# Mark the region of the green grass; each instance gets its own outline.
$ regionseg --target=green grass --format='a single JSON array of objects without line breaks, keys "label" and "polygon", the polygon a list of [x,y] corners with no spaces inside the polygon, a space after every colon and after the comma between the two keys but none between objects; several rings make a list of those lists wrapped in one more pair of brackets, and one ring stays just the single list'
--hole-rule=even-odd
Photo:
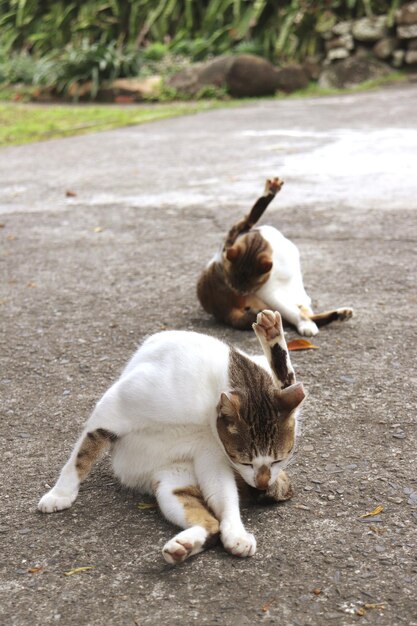
[{"label": "green grass", "polygon": [[[8,146],[111,129],[194,113],[215,108],[231,107],[255,101],[255,99],[225,100],[205,100],[189,102],[174,102],[163,104],[127,106],[106,105],[30,105],[11,103],[0,103],[0,147]],[[350,89],[323,89],[313,82],[305,89],[289,95],[282,94],[264,99],[300,98],[353,93],[376,88],[388,84],[407,80],[407,75],[398,71],[378,80],[368,81]]]},{"label": "green grass", "polygon": [[167,118],[194,113],[227,105],[227,102],[209,101],[160,104],[149,106],[128,106],[62,105],[31,105],[6,103],[0,104],[0,146],[2,147],[44,140],[112,129],[123,126],[134,125]]},{"label": "green grass", "polygon": [[295,98],[316,97],[332,95],[337,95],[349,93],[355,93],[374,89],[391,84],[405,82],[408,80],[406,72],[398,71],[394,71],[381,78],[365,81],[353,87],[341,89],[335,88],[326,88],[320,87],[316,82],[310,82],[306,88],[290,94],[280,94],[274,97],[279,98]]}]

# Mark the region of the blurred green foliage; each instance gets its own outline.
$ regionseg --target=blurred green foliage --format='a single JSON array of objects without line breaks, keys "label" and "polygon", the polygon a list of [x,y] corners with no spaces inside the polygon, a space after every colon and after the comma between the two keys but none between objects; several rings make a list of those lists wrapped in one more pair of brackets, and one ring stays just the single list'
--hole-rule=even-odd
[{"label": "blurred green foliage", "polygon": [[330,28],[337,21],[387,12],[391,21],[402,0],[100,0],[0,0],[0,83],[14,84],[19,83],[52,86],[55,92],[70,93],[72,85],[92,81],[91,97],[94,98],[103,81],[124,77],[160,73],[166,76],[190,61],[200,61],[211,55],[234,53],[251,53],[260,55],[279,63],[314,56],[324,46],[320,33]]},{"label": "blurred green foliage", "polygon": [[387,12],[392,17],[401,0],[186,0],[0,0],[0,48],[9,51],[28,50],[43,55],[59,50],[70,44],[76,49],[85,44],[107,45],[114,42],[115,46],[136,50],[153,44],[153,54],[158,55],[166,45],[172,52],[188,56],[195,60],[203,59],[209,54],[222,54],[236,49],[258,53],[271,59],[299,59],[316,52],[319,39],[318,32],[327,24],[337,19],[346,19]]}]

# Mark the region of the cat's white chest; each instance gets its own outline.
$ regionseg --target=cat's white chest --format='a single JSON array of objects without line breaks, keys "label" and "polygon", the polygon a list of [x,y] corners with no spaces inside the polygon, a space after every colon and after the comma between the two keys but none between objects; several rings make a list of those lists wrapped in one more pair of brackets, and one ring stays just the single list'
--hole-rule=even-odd
[{"label": "cat's white chest", "polygon": [[158,471],[175,463],[187,462],[193,464],[195,458],[202,446],[207,447],[216,446],[210,427],[189,424],[185,425],[169,425],[162,427],[154,427],[131,433],[119,439],[114,446],[112,454],[112,463],[115,474],[124,485],[137,488],[142,491],[152,493],[152,478]]},{"label": "cat's white chest", "polygon": [[273,265],[271,273],[267,281],[261,287],[257,293],[265,302],[269,303],[271,294],[275,292],[297,305],[304,305],[308,306],[311,301],[304,288],[301,270],[300,257],[297,246],[283,235],[280,231],[271,226],[261,226],[259,230],[261,234],[268,242],[271,246],[273,253],[272,257]]}]

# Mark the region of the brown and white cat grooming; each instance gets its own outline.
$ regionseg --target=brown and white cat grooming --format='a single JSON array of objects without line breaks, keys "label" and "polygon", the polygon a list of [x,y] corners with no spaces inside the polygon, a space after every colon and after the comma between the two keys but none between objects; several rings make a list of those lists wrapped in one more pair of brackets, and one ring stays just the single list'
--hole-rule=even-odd
[{"label": "brown and white cat grooming", "polygon": [[38,507],[45,514],[69,508],[76,499],[80,484],[88,475],[93,464],[106,450],[110,449],[114,471],[124,485],[155,495],[161,511],[168,520],[183,529],[164,545],[163,554],[167,563],[176,564],[216,543],[219,538],[227,551],[238,557],[251,557],[256,551],[256,538],[243,527],[239,507],[239,488],[244,485],[256,495],[274,501],[286,500],[293,494],[285,469],[294,453],[299,407],[304,398],[303,384],[296,382],[285,340],[280,314],[263,310],[253,327],[263,351],[263,356],[252,357],[212,337],[194,332],[168,331],[151,336],[140,346],[116,382],[97,404],[54,487],[41,498]]},{"label": "brown and white cat grooming", "polygon": [[270,203],[283,186],[283,182],[279,178],[267,179],[264,194],[256,202],[249,214],[234,225],[229,231],[222,247],[205,268],[199,279],[197,287],[197,295],[205,311],[211,314],[219,321],[241,330],[250,329],[256,318],[258,312],[266,308],[279,311],[283,318],[295,327],[300,335],[311,336],[318,333],[318,327],[336,320],[347,320],[354,314],[352,308],[340,308],[316,314],[311,309],[311,299],[304,289],[298,248],[279,231],[271,226],[254,227]]}]

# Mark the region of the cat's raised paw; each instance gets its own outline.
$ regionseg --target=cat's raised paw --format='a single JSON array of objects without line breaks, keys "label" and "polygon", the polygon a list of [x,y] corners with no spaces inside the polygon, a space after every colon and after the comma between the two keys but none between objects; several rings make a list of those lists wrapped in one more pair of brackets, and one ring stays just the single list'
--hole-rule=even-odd
[{"label": "cat's raised paw", "polygon": [[261,334],[265,337],[267,341],[271,341],[278,336],[282,335],[282,322],[280,314],[278,312],[274,312],[270,310],[264,310],[257,315],[257,319],[256,324],[253,325],[253,328],[257,334]]},{"label": "cat's raised paw", "polygon": [[305,336],[315,336],[319,331],[319,330],[316,324],[311,320],[301,320],[297,325],[297,330],[300,335]]},{"label": "cat's raised paw", "polygon": [[229,526],[223,527],[221,529],[221,540],[225,549],[235,556],[242,558],[253,556],[256,551],[256,540],[254,536],[243,529],[236,530]]},{"label": "cat's raised paw", "polygon": [[275,177],[271,179],[267,179],[265,187],[265,193],[268,194],[274,194],[274,195],[280,191],[284,183],[282,180],[277,177]]},{"label": "cat's raised paw", "polygon": [[62,495],[58,495],[52,490],[44,495],[40,500],[38,504],[38,510],[44,513],[50,513],[55,512],[66,509],[71,507],[76,498],[77,493],[64,496]]},{"label": "cat's raised paw", "polygon": [[189,557],[202,551],[207,539],[207,532],[202,527],[194,526],[181,532],[165,544],[162,551],[164,558],[168,563],[173,565],[181,563]]}]

